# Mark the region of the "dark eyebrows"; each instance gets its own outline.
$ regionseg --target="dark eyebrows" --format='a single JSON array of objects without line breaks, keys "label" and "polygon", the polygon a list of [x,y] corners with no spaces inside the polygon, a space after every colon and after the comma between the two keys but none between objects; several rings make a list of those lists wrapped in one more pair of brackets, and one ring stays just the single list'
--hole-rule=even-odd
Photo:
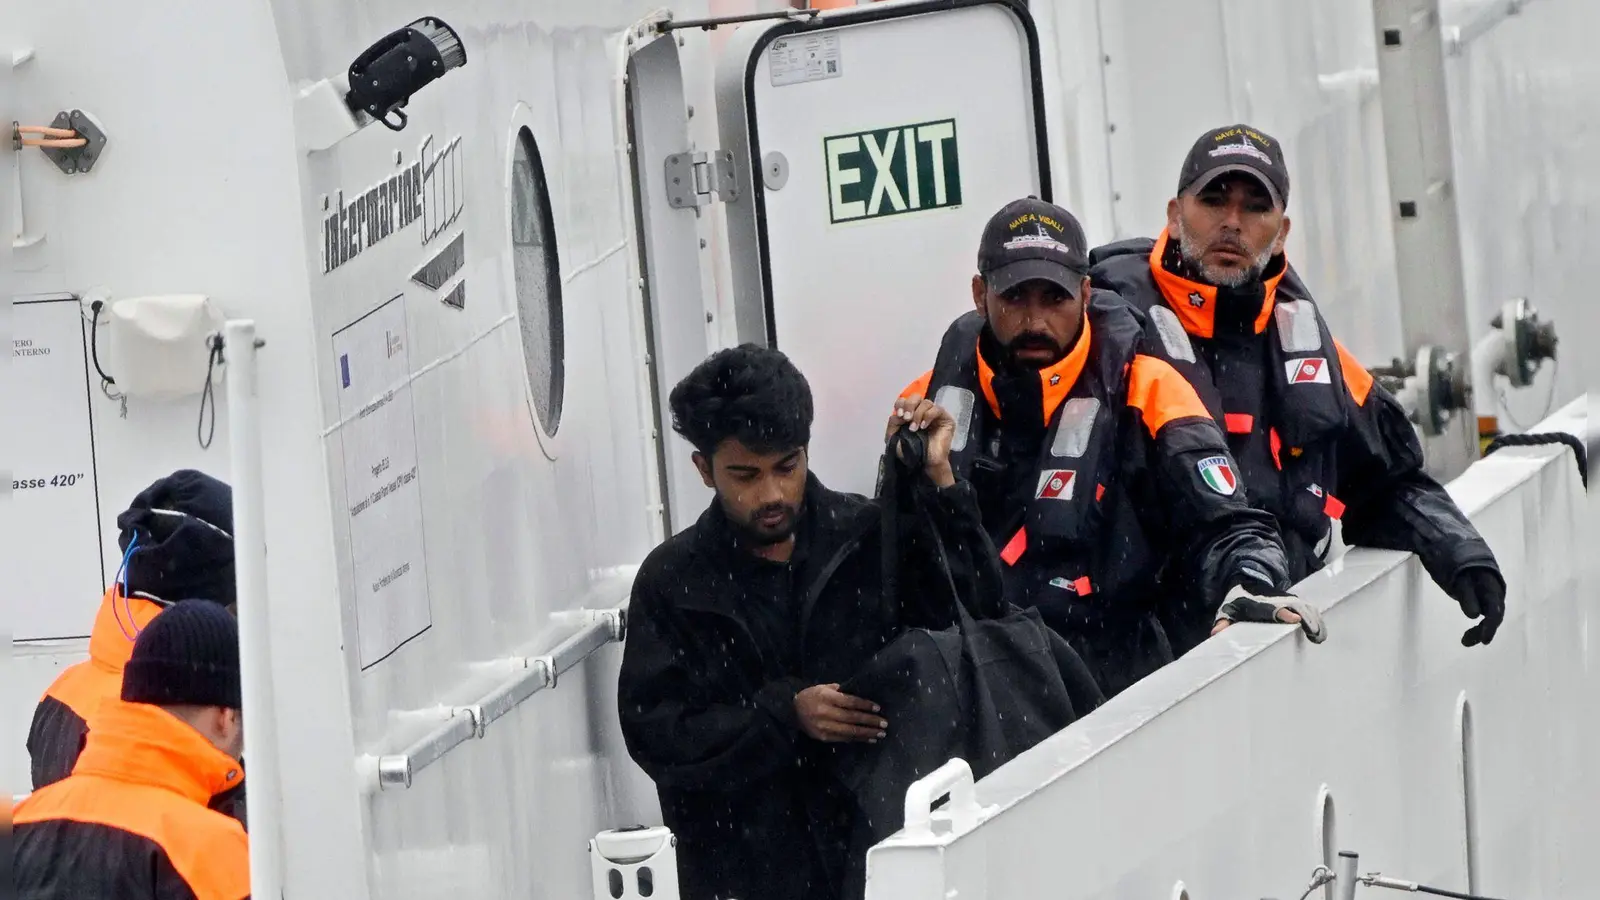
[{"label": "dark eyebrows", "polygon": [[[725,469],[731,473],[744,474],[760,474],[762,468],[751,465],[726,464]],[[798,449],[778,460],[774,465],[775,468],[789,467],[797,463],[803,451]]]}]

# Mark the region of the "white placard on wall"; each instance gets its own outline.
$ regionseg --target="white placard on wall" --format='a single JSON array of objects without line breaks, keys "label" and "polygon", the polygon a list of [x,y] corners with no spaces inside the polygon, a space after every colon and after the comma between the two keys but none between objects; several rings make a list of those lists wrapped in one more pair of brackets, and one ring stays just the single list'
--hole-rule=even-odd
[{"label": "white placard on wall", "polygon": [[431,626],[416,435],[409,375],[409,343],[403,294],[333,334],[333,348],[341,424],[338,431],[343,458],[355,594],[360,664],[363,670],[380,662]]}]

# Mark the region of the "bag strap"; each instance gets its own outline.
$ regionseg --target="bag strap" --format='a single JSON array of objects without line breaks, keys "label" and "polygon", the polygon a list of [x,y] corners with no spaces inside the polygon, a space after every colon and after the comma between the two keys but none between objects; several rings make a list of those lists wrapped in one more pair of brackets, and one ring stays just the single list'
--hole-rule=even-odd
[{"label": "bag strap", "polygon": [[842,546],[819,571],[816,577],[807,588],[802,604],[799,624],[802,637],[807,633],[810,618],[822,592],[843,562],[859,548],[862,539],[861,535],[857,535]]},{"label": "bag strap", "polygon": [[[903,428],[890,437],[881,464],[879,492],[881,568],[884,597],[892,606],[898,603],[900,496],[899,486],[902,475],[919,472],[923,467],[926,454],[926,444],[923,435],[910,432]],[[923,524],[927,539],[932,542],[935,559],[949,591],[962,631],[971,632],[975,623],[956,586],[946,548],[931,514],[923,504],[917,490],[908,491],[913,515]]]},{"label": "bag strap", "polygon": [[[925,444],[921,435],[912,434],[901,429],[887,441],[885,454],[881,457],[877,498],[880,511],[880,558],[883,597],[891,606],[898,602],[898,512],[897,501],[900,479],[900,467],[908,464],[899,461],[897,450],[904,446],[904,457],[914,462],[916,469],[920,469],[925,451]],[[807,587],[802,603],[800,618],[801,634],[805,633],[815,606],[822,592],[843,562],[859,548],[864,536],[865,530],[844,544],[823,566]]]}]

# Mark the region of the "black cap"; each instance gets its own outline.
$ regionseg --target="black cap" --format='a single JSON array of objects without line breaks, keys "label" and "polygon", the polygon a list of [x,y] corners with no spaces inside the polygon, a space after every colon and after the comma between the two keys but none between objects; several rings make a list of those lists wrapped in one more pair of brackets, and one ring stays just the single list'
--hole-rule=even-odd
[{"label": "black cap", "polygon": [[123,672],[121,699],[128,702],[168,706],[173,705],[215,706],[233,709],[243,708],[237,623],[232,614],[215,602],[192,599],[177,603],[156,615],[138,636]]},{"label": "black cap", "polygon": [[1087,240],[1083,228],[1073,215],[1063,208],[1033,197],[1010,202],[991,218],[983,230],[978,256],[978,271],[992,292],[1003,293],[1029,280],[1045,280],[1058,285],[1075,297],[1089,268]]},{"label": "black cap", "polygon": [[1197,140],[1185,160],[1181,171],[1177,194],[1181,196],[1200,190],[1220,175],[1231,172],[1241,172],[1253,176],[1265,187],[1278,207],[1286,207],[1289,190],[1289,177],[1281,146],[1277,140],[1247,125],[1240,124],[1211,130]]},{"label": "black cap", "polygon": [[138,544],[126,565],[128,591],[142,593],[164,600],[203,596],[225,606],[236,601],[231,486],[197,470],[180,470],[156,481],[135,497],[129,508],[118,516],[119,546],[125,554],[136,539]]}]

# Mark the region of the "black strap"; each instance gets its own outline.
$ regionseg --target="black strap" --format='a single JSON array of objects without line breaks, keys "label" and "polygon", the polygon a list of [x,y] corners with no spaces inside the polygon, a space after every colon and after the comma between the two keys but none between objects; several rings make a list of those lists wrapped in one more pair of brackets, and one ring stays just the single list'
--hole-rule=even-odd
[{"label": "black strap", "polygon": [[[900,492],[898,488],[901,478],[922,471],[926,455],[925,437],[902,428],[889,438],[884,456],[879,496],[880,514],[881,571],[884,596],[893,608],[897,608],[898,594]],[[927,540],[931,541],[938,567],[950,592],[950,598],[963,631],[971,632],[974,620],[962,600],[954,579],[946,548],[930,513],[923,504],[920,494],[913,489],[907,492],[913,516],[923,525]]]},{"label": "black strap", "polygon": [[[882,598],[890,608],[898,608],[900,485],[903,477],[920,471],[924,464],[926,450],[924,437],[901,428],[889,439],[882,459],[878,493]],[[932,541],[936,559],[964,630],[969,631],[974,620],[960,598],[942,539],[931,516],[914,489],[908,492],[913,512],[926,526],[927,538]],[[806,590],[801,613],[801,628],[803,634],[820,595],[843,562],[859,548],[866,532],[862,532],[842,546],[823,566]]]},{"label": "black strap", "polygon": [[819,571],[816,577],[806,590],[800,616],[800,635],[805,635],[808,630],[810,618],[821,593],[834,574],[847,558],[859,548],[863,536],[858,534],[839,549]]},{"label": "black strap", "polygon": [[1587,459],[1586,448],[1583,442],[1575,436],[1564,432],[1542,433],[1506,434],[1493,439],[1482,454],[1486,456],[1505,446],[1535,446],[1562,443],[1573,451],[1583,486],[1587,491]]},{"label": "black strap", "polygon": [[898,608],[898,522],[902,468],[906,463],[901,461],[901,456],[920,459],[924,451],[923,442],[902,427],[888,438],[880,464],[880,475],[878,492],[880,539],[880,564],[882,596],[889,608]]}]

